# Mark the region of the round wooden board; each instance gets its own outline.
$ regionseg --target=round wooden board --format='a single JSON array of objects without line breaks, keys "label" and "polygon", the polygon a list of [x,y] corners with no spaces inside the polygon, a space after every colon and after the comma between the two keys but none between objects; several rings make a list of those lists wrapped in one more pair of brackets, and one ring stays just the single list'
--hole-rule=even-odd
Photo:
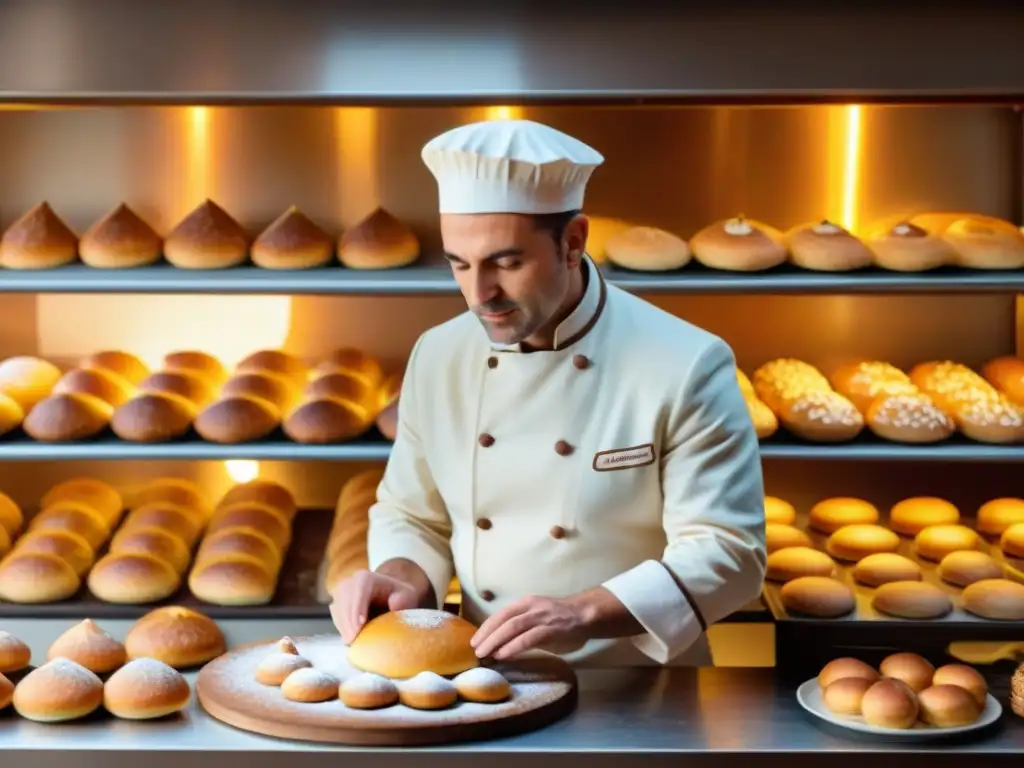
[{"label": "round wooden board", "polygon": [[[418,711],[399,704],[379,710],[351,710],[337,699],[321,703],[299,703],[286,700],[278,687],[264,686],[255,680],[255,671],[262,658],[276,651],[276,640],[234,650],[208,663],[200,672],[195,686],[199,703],[212,717],[242,730],[284,739],[366,746],[420,746],[489,739],[515,735],[546,726],[572,713],[577,703],[576,677],[571,667],[557,656],[544,655],[494,665],[513,685],[510,700],[496,704],[481,704],[462,701],[444,711]],[[332,673],[342,681],[360,673],[347,663],[347,647],[336,634],[293,639],[300,654],[310,660],[314,667]]]}]

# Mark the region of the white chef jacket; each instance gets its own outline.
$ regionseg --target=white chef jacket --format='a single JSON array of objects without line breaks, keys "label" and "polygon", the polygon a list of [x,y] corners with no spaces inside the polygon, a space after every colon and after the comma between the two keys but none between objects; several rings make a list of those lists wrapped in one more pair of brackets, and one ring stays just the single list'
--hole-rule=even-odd
[{"label": "white chef jacket", "polygon": [[423,568],[441,602],[454,571],[461,583],[463,616],[477,624],[505,605],[528,595],[564,597],[602,585],[622,602],[646,632],[634,638],[592,641],[562,656],[571,662],[605,666],[710,664],[704,629],[758,597],[765,570],[763,483],[757,438],[737,383],[733,353],[725,341],[605,282],[588,256],[583,262],[588,282],[582,302],[557,329],[553,350],[528,351],[494,345],[470,311],[425,332],[413,347],[401,392],[397,437],[369,519],[368,558],[372,569],[393,558],[407,558]]}]

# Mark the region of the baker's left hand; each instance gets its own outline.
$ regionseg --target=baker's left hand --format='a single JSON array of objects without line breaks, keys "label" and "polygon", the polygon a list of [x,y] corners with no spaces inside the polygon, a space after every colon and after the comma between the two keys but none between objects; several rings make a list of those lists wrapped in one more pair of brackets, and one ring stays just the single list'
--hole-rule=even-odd
[{"label": "baker's left hand", "polygon": [[587,641],[587,622],[584,607],[572,598],[559,599],[544,597],[531,596],[512,603],[484,621],[472,639],[471,644],[479,658],[491,657],[498,660],[506,659],[534,648],[552,649],[556,647],[578,648]]}]

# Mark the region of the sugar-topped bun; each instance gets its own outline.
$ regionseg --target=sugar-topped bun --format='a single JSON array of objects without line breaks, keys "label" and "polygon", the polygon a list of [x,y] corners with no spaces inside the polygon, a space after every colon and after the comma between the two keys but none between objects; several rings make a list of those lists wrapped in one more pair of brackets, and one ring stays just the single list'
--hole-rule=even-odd
[{"label": "sugar-topped bun", "polygon": [[115,373],[136,386],[150,374],[148,366],[138,357],[130,353],[120,350],[102,350],[87,356],[80,362],[79,367],[89,369],[102,369]]},{"label": "sugar-topped bun", "polygon": [[842,715],[861,715],[863,695],[874,684],[871,680],[855,677],[838,679],[822,691],[823,702],[830,711]]},{"label": "sugar-topped bun", "polygon": [[337,251],[338,258],[343,265],[351,269],[376,269],[399,268],[412,263],[419,257],[420,247],[417,239],[408,227],[385,210],[378,208],[361,222],[347,230],[340,238]]},{"label": "sugar-topped bun", "polygon": [[181,606],[167,606],[155,609],[138,620],[127,634],[125,644],[129,658],[156,658],[177,669],[189,668],[209,661],[225,652],[226,648],[224,635],[214,621],[202,613]]},{"label": "sugar-topped bun", "polygon": [[66,372],[53,388],[53,394],[84,394],[99,398],[115,408],[119,407],[130,399],[134,392],[134,387],[126,380],[114,373],[101,369],[91,369],[77,368]]},{"label": "sugar-topped bun", "polygon": [[794,547],[812,547],[813,543],[809,535],[803,531],[793,526],[775,523],[767,523],[765,527],[766,547],[769,554],[779,550]]},{"label": "sugar-topped bun", "polygon": [[168,234],[164,246],[164,254],[167,260],[176,267],[184,269],[218,269],[231,267],[242,263],[248,258],[249,238],[241,226],[225,211],[210,200],[206,200],[191,212]]},{"label": "sugar-topped bun", "polygon": [[257,266],[267,269],[307,269],[326,265],[334,256],[334,240],[293,205],[264,230],[253,243],[251,258]]},{"label": "sugar-topped bun", "polygon": [[493,669],[485,667],[477,667],[457,675],[453,681],[460,696],[467,701],[483,703],[495,703],[503,701],[509,697],[511,692],[511,687],[507,679],[500,673]]},{"label": "sugar-topped bun", "polygon": [[766,523],[791,525],[795,522],[796,516],[796,510],[792,504],[782,499],[772,496],[766,496],[764,500],[765,516]]},{"label": "sugar-topped bun", "polygon": [[800,614],[825,618],[836,618],[851,613],[856,605],[853,593],[848,586],[833,578],[814,576],[806,576],[789,581],[781,587],[780,594],[783,604],[789,611]]},{"label": "sugar-topped bun", "polygon": [[924,529],[915,537],[915,549],[918,556],[936,562],[940,561],[951,552],[979,549],[980,538],[974,530],[962,525],[935,525]]},{"label": "sugar-topped bun", "polygon": [[861,711],[866,723],[877,727],[904,730],[912,728],[918,720],[919,706],[913,690],[898,680],[885,679],[875,683],[866,691],[861,700]]},{"label": "sugar-topped bun", "polygon": [[196,565],[190,573],[188,579],[189,588],[195,597],[204,602],[215,605],[239,606],[265,605],[272,600],[277,586],[276,575],[268,564],[251,556],[240,554],[232,554],[206,559]]},{"label": "sugar-topped bun", "polygon": [[877,523],[879,519],[879,511],[873,504],[861,499],[845,497],[836,497],[820,501],[811,508],[809,521],[812,528],[824,533],[833,533],[844,526],[858,524],[864,525]]},{"label": "sugar-topped bun", "polygon": [[955,254],[952,248],[939,237],[923,228],[909,221],[901,221],[893,225],[884,224],[876,226],[866,240],[868,246],[874,254],[874,263],[883,269],[902,272],[916,272],[927,271],[951,264],[955,261]]},{"label": "sugar-topped bun", "polygon": [[76,260],[78,253],[78,237],[44,200],[12,223],[0,238],[0,267],[11,269],[46,269],[62,266]]},{"label": "sugar-topped bun", "polygon": [[457,700],[458,692],[454,683],[446,678],[429,671],[423,671],[411,678],[398,683],[399,697],[402,704],[413,709],[430,710],[442,709],[452,706]]},{"label": "sugar-topped bun", "polygon": [[797,226],[788,231],[784,239],[789,251],[791,263],[808,270],[834,272],[857,270],[871,265],[874,257],[865,244],[847,230],[831,221],[825,220]]},{"label": "sugar-topped bun", "polygon": [[18,672],[30,665],[31,658],[31,649],[23,641],[6,631],[0,630],[0,673],[7,673]]},{"label": "sugar-topped bun", "polygon": [[114,716],[122,719],[135,720],[154,719],[168,716],[184,709],[190,701],[191,693],[188,682],[179,672],[163,662],[153,658],[139,658],[129,662],[113,674],[104,684],[104,706]]},{"label": "sugar-topped bun", "polygon": [[861,678],[873,683],[881,678],[880,673],[874,668],[859,659],[848,657],[841,657],[828,662],[820,671],[817,678],[820,688],[825,689],[837,680],[849,678]]},{"label": "sugar-topped bun", "polygon": [[246,396],[230,396],[216,400],[203,410],[195,420],[193,425],[197,433],[207,441],[223,444],[234,444],[253,441],[268,437],[280,424],[280,412],[272,403],[258,398]]},{"label": "sugar-topped bun", "polygon": [[932,686],[947,685],[954,685],[970,692],[980,706],[984,708],[987,700],[988,688],[985,678],[973,667],[963,664],[948,664],[936,669],[932,681]]},{"label": "sugar-topped bun", "polygon": [[786,261],[787,253],[782,233],[766,224],[738,217],[714,223],[695,234],[689,242],[694,256],[700,262],[709,268],[732,271],[761,271],[780,265]]},{"label": "sugar-topped bun", "polygon": [[689,247],[685,241],[672,233],[654,227],[636,226],[618,232],[607,239],[605,246],[605,252],[607,259],[617,266],[639,271],[668,271],[682,268],[689,263],[692,255]]},{"label": "sugar-topped bun", "polygon": [[853,570],[854,579],[858,582],[867,586],[876,587],[892,582],[903,581],[918,581],[922,579],[922,569],[916,562],[899,554],[884,552],[869,555],[858,561]]},{"label": "sugar-topped bun", "polygon": [[1003,577],[1003,569],[997,561],[988,554],[977,550],[959,550],[947,554],[940,562],[938,571],[941,578],[948,583],[963,587],[980,580],[999,578]]},{"label": "sugar-topped bun", "polygon": [[42,442],[62,442],[87,439],[96,436],[108,426],[115,410],[105,401],[89,395],[71,393],[52,395],[39,402],[27,415],[22,425],[26,433],[35,440]]},{"label": "sugar-topped bun", "polygon": [[826,543],[826,551],[837,559],[852,562],[856,562],[869,555],[878,553],[895,552],[900,546],[899,537],[891,531],[879,525],[865,524],[855,524],[842,527],[830,536]]},{"label": "sugar-topped bun", "polygon": [[346,706],[357,709],[376,709],[391,706],[397,703],[399,699],[398,687],[392,680],[377,674],[365,672],[346,680],[340,687],[339,694],[340,699]]},{"label": "sugar-topped bun", "polygon": [[988,535],[999,536],[1012,525],[1024,522],[1024,499],[1014,498],[1000,498],[988,501],[980,507],[977,513],[977,527],[980,532]]},{"label": "sugar-topped bun", "polygon": [[869,429],[877,436],[888,441],[911,444],[925,444],[939,442],[948,438],[955,432],[955,423],[927,394],[916,393],[889,394],[880,396],[872,402],[866,413],[866,419]]},{"label": "sugar-topped bun", "polygon": [[282,513],[285,518],[289,520],[293,519],[297,511],[297,506],[293,495],[282,485],[272,481],[258,479],[235,485],[227,491],[217,504],[218,508],[227,507],[240,502],[255,502],[267,505]]},{"label": "sugar-topped bun", "polygon": [[937,525],[955,525],[959,523],[960,513],[957,507],[947,500],[935,497],[915,497],[901,500],[891,508],[889,518],[890,527],[898,533],[915,536],[926,528]]},{"label": "sugar-topped bun", "polygon": [[111,636],[90,619],[86,619],[65,631],[52,643],[47,652],[47,660],[51,661],[57,658],[65,658],[75,662],[97,674],[106,674],[123,666],[127,660],[125,646]]},{"label": "sugar-topped bun", "polygon": [[311,668],[312,664],[308,659],[297,654],[276,651],[268,655],[261,660],[256,669],[255,678],[259,683],[269,686],[280,686],[294,671],[305,668]]},{"label": "sugar-topped bun", "polygon": [[121,495],[110,485],[94,478],[86,477],[76,477],[62,482],[54,486],[43,496],[40,506],[45,509],[61,501],[75,501],[83,503],[100,513],[111,528],[120,517],[124,506]]},{"label": "sugar-topped bun", "polygon": [[18,714],[30,720],[52,723],[74,720],[87,716],[99,708],[103,702],[103,683],[95,674],[79,664],[64,658],[57,658],[30,672],[16,687],[13,698],[14,707]]},{"label": "sugar-topped bun", "polygon": [[79,244],[80,257],[85,264],[98,268],[126,269],[153,264],[160,258],[163,244],[156,232],[128,206],[122,203],[91,226],[83,235]]},{"label": "sugar-topped bun", "polygon": [[292,701],[310,703],[322,702],[334,699],[339,696],[339,680],[334,676],[323,670],[308,667],[295,670],[281,683],[281,691],[284,698]]},{"label": "sugar-topped bun", "polygon": [[1015,621],[1024,620],[1024,585],[1002,578],[977,581],[963,589],[963,608],[975,615],[994,620]]},{"label": "sugar-topped bun", "polygon": [[804,392],[791,398],[778,413],[779,419],[785,428],[796,436],[810,441],[831,443],[851,441],[858,436],[863,429],[864,423],[863,416],[851,401],[833,390],[822,389]]},{"label": "sugar-topped bun", "polygon": [[111,421],[111,426],[115,434],[122,439],[131,442],[151,443],[164,442],[177,439],[187,434],[197,413],[198,407],[196,403],[181,396],[167,392],[143,391],[116,410]]},{"label": "sugar-topped bun", "polygon": [[170,371],[184,371],[198,375],[210,382],[211,386],[216,387],[223,383],[227,378],[227,373],[222,363],[215,357],[205,352],[194,350],[178,350],[163,356],[163,369]]},{"label": "sugar-topped bun", "polygon": [[829,577],[835,575],[836,567],[834,561],[827,554],[811,548],[803,547],[791,547],[775,551],[768,555],[766,577],[770,581],[783,582],[805,576],[824,576]]},{"label": "sugar-topped bun", "polygon": [[109,553],[100,559],[89,573],[88,584],[90,592],[101,601],[119,604],[143,604],[157,602],[173,595],[181,585],[180,575],[173,567],[163,560],[148,554],[123,553]]},{"label": "sugar-topped bun", "polygon": [[394,679],[410,678],[425,670],[442,675],[453,675],[480,665],[470,642],[477,629],[463,618],[444,611],[424,609],[411,609],[385,613],[371,620],[364,626],[351,645],[348,657],[351,664],[362,671],[373,672]]},{"label": "sugar-topped bun", "polygon": [[0,599],[8,602],[24,604],[37,604],[57,602],[70,598],[77,593],[81,585],[80,578],[71,565],[61,558],[51,554],[24,552],[14,552],[0,563]]}]

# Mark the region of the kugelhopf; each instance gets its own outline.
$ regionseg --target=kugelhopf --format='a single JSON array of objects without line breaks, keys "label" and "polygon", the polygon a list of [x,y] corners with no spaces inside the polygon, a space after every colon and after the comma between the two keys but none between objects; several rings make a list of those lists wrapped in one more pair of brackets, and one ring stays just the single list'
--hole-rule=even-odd
[{"label": "kugelhopf", "polygon": [[839,272],[858,270],[872,265],[873,255],[864,243],[844,228],[826,219],[821,221],[797,226],[787,232],[783,240],[788,249],[790,261],[795,265],[812,271]]},{"label": "kugelhopf", "polygon": [[375,673],[394,679],[411,678],[423,672],[451,676],[480,665],[470,642],[477,628],[459,616],[443,611],[423,608],[388,612],[370,620],[362,629],[351,645],[348,657],[350,664],[363,671]]},{"label": "kugelhopf", "polygon": [[53,723],[75,720],[86,716],[99,709],[103,702],[103,684],[98,676],[81,665],[64,658],[56,658],[30,672],[16,687],[13,698],[13,705],[18,714],[27,719],[39,722]]},{"label": "kugelhopf", "polygon": [[128,720],[145,720],[166,717],[182,710],[188,705],[191,695],[189,684],[180,673],[162,661],[150,658],[139,658],[129,662],[115,672],[104,684],[103,704],[106,710],[116,717]]},{"label": "kugelhopf", "polygon": [[787,253],[782,233],[766,224],[740,216],[715,223],[703,229],[692,237],[689,244],[695,258],[709,268],[731,271],[762,271],[780,265],[786,261]]},{"label": "kugelhopf", "polygon": [[337,251],[338,258],[343,265],[351,269],[381,269],[398,268],[409,265],[418,259],[420,252],[419,242],[409,228],[383,208],[379,208],[342,234],[339,240]]},{"label": "kugelhopf", "polygon": [[80,259],[90,267],[120,269],[133,268],[152,264],[160,259],[163,244],[161,239],[153,229],[129,207],[122,203],[91,226],[82,236],[79,246]]},{"label": "kugelhopf", "polygon": [[185,669],[201,665],[223,654],[226,649],[225,638],[217,624],[206,615],[194,610],[179,606],[166,606],[151,611],[137,621],[126,635],[125,646],[130,659],[155,658],[177,669]]},{"label": "kugelhopf", "polygon": [[65,658],[75,662],[99,675],[110,673],[124,665],[127,660],[125,646],[111,636],[89,618],[73,626],[60,635],[49,647],[46,658],[51,661],[57,658]]},{"label": "kugelhopf", "polygon": [[247,260],[249,253],[249,238],[241,225],[219,206],[210,200],[206,200],[189,213],[167,236],[164,245],[164,253],[167,260],[176,267],[184,269],[221,269],[236,266]]},{"label": "kugelhopf", "polygon": [[692,257],[690,248],[686,241],[670,232],[658,228],[646,226],[637,226],[620,231],[609,237],[605,244],[605,252],[607,259],[617,266],[633,270],[652,272],[677,270],[687,265]]},{"label": "kugelhopf", "polygon": [[44,201],[33,208],[12,223],[0,238],[0,267],[19,270],[48,269],[63,266],[76,260],[78,255],[78,237],[52,209],[48,203]]},{"label": "kugelhopf", "polygon": [[253,243],[251,256],[253,263],[262,268],[279,270],[292,269],[308,269],[326,265],[334,256],[334,243],[331,237],[294,206],[291,206],[263,231]]}]

